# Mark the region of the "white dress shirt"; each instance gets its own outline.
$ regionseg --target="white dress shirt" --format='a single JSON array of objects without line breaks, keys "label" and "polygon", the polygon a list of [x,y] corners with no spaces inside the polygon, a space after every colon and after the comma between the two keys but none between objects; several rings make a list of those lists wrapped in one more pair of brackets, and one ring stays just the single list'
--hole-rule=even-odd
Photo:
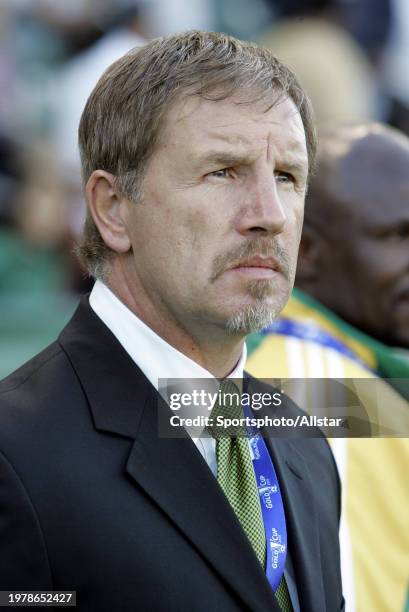
[{"label": "white dress shirt", "polygon": [[[166,342],[140,319],[126,306],[121,302],[105,284],[97,280],[90,295],[89,302],[92,309],[111,331],[129,355],[142,371],[154,387],[158,390],[160,379],[191,379],[206,378],[215,379],[211,373]],[[215,447],[215,440],[210,437],[197,437],[192,439],[214,475],[216,476],[217,470]],[[247,356],[246,347],[244,343],[242,354],[236,366],[228,376],[229,378],[242,379],[244,366]]]}]

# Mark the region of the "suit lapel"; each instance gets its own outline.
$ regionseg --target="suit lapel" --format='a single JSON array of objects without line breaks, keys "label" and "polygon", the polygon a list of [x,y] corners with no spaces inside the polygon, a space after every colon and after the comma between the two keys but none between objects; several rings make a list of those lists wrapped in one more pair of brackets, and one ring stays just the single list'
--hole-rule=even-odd
[{"label": "suit lapel", "polygon": [[295,440],[280,438],[266,438],[266,442],[273,460],[282,493],[285,511],[288,536],[288,542],[293,562],[298,593],[300,594],[300,603],[302,612],[315,612],[319,610],[325,610],[325,598],[322,580],[322,573],[320,552],[318,516],[311,493],[312,485],[310,474],[308,469],[297,449]]},{"label": "suit lapel", "polygon": [[115,433],[135,440],[125,469],[135,482],[168,517],[175,526],[236,594],[243,604],[254,612],[279,612],[279,608],[267,579],[233,511],[213,475],[190,438],[165,438],[158,435],[158,411],[171,411],[161,400],[153,387],[127,354],[113,335],[91,310],[85,299],[71,321],[60,336],[59,341],[71,362],[88,399],[95,427],[98,431]]},{"label": "suit lapel", "polygon": [[127,466],[127,471],[174,523],[198,551],[236,593],[243,603],[253,611],[279,611],[271,588],[246,536],[219,485],[190,438],[158,438],[158,410],[169,412],[169,408],[152,394],[148,400],[136,439]]}]

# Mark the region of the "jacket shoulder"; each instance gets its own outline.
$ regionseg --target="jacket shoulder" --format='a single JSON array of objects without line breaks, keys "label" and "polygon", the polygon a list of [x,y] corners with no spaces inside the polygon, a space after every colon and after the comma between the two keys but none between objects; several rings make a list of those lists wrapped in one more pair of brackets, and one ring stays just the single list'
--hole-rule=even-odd
[{"label": "jacket shoulder", "polygon": [[65,414],[69,415],[69,407],[84,402],[84,396],[79,381],[67,356],[57,341],[56,341],[14,372],[0,382],[0,448],[3,448],[3,442],[15,440],[14,445],[18,446],[19,441],[26,437],[28,442],[36,434],[42,433],[43,437],[53,435],[49,430]]},{"label": "jacket shoulder", "polygon": [[22,385],[27,382],[44,368],[50,367],[50,362],[56,359],[60,355],[61,357],[62,350],[58,342],[54,342],[9,375],[0,381],[0,403],[3,398],[3,394],[17,389]]}]

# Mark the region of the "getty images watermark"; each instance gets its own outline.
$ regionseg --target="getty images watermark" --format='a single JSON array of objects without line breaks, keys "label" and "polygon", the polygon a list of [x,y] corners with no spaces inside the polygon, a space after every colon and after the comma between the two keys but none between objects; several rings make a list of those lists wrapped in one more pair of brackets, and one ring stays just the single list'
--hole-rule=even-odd
[{"label": "getty images watermark", "polygon": [[[299,414],[293,417],[287,416],[255,416],[245,414],[244,409],[248,408],[257,412],[263,408],[273,406],[278,407],[283,405],[283,395],[279,392],[275,391],[271,393],[253,393],[226,392],[218,391],[213,393],[203,390],[194,389],[190,392],[172,392],[169,396],[169,407],[176,412],[184,408],[194,408],[199,409],[204,407],[211,413],[192,416],[177,414],[170,415],[169,422],[172,427],[182,427],[186,428],[197,427],[203,429],[217,427],[227,430],[238,428],[287,427],[332,427],[341,426],[343,418],[319,417],[315,415]],[[227,416],[234,410],[235,406],[240,406],[243,411],[243,416]],[[215,406],[220,406],[220,413],[212,417]]]},{"label": "getty images watermark", "polygon": [[408,407],[409,383],[406,379],[386,380],[373,378],[363,379],[293,379],[256,381],[252,378],[232,381],[235,386],[220,386],[219,380],[210,379],[159,379],[160,400],[158,404],[159,433],[160,437],[205,437],[217,435],[236,436],[247,436],[256,430],[264,437],[360,437],[407,437],[409,433],[409,412]]}]

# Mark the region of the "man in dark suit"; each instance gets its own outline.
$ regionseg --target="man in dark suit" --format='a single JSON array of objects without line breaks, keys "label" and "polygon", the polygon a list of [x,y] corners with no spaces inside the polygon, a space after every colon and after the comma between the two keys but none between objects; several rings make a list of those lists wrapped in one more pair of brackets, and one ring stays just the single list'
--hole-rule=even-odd
[{"label": "man in dark suit", "polygon": [[[0,384],[0,590],[76,590],[79,610],[276,611],[325,612],[343,609],[338,542],[340,495],[337,472],[327,442],[314,429],[310,438],[271,439],[200,435],[160,436],[159,418],[170,420],[171,410],[159,394],[160,379],[210,379],[220,390],[243,376],[246,334],[269,323],[286,303],[293,283],[307,181],[314,159],[315,141],[309,102],[290,71],[265,50],[218,33],[191,32],[153,41],[118,60],[102,77],[86,104],[79,132],[88,215],[78,255],[97,282],[56,342]],[[300,411],[284,399],[269,415],[297,417]],[[242,391],[251,394],[269,389],[255,381],[246,379]]]}]

